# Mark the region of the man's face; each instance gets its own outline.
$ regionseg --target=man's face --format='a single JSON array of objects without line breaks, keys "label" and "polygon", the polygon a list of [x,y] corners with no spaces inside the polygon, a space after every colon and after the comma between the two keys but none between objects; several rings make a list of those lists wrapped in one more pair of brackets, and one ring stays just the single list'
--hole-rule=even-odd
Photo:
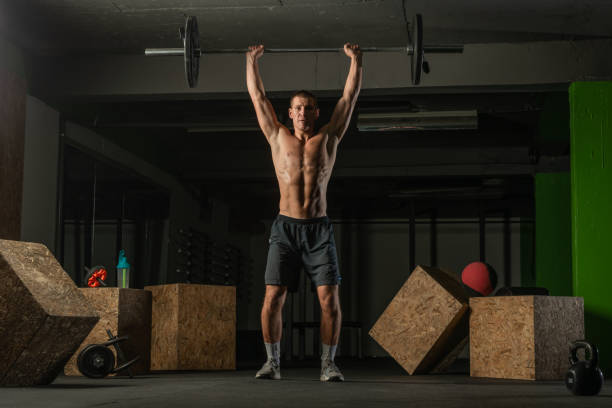
[{"label": "man's face", "polygon": [[294,97],[291,103],[291,108],[289,108],[289,116],[293,121],[294,129],[304,131],[312,131],[314,128],[315,122],[319,115],[319,109],[316,107],[314,99],[298,95]]}]

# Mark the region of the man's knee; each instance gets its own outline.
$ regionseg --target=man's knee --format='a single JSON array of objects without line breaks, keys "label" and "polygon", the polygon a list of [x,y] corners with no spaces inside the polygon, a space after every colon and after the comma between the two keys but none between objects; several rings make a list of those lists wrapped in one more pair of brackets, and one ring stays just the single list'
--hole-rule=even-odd
[{"label": "man's knee", "polygon": [[322,293],[320,297],[320,301],[321,309],[323,314],[335,316],[341,313],[339,297],[337,291],[327,291]]},{"label": "man's knee", "polygon": [[336,316],[340,314],[341,312],[339,302],[330,301],[328,302],[322,302],[321,305],[321,309],[323,314],[332,316]]},{"label": "man's knee", "polygon": [[276,311],[282,308],[286,297],[287,287],[282,286],[267,285],[263,305],[264,309]]}]

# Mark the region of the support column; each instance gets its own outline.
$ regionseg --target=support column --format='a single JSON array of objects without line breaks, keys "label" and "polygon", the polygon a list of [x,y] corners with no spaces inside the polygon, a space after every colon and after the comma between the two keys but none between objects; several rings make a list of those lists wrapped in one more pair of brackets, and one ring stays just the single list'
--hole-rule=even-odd
[{"label": "support column", "polygon": [[0,239],[19,240],[21,236],[22,191],[23,185],[25,126],[26,96],[26,85],[24,80],[13,72],[0,66],[0,198]]},{"label": "support column", "polygon": [[574,295],[584,297],[586,339],[596,344],[602,351],[600,358],[604,373],[612,368],[612,303],[610,295],[612,276],[610,272],[610,261],[612,225],[612,123],[612,82],[578,82],[571,84],[569,91],[571,122],[571,208],[572,230],[572,261],[573,289]]}]

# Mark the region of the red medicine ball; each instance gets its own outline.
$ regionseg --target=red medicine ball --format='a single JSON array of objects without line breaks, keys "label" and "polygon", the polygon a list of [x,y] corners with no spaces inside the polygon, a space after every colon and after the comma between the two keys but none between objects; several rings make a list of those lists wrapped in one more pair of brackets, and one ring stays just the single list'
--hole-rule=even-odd
[{"label": "red medicine ball", "polygon": [[481,262],[474,262],[467,265],[463,270],[461,274],[462,283],[482,295],[486,296],[493,292],[497,284],[497,276],[495,270],[488,264]]}]

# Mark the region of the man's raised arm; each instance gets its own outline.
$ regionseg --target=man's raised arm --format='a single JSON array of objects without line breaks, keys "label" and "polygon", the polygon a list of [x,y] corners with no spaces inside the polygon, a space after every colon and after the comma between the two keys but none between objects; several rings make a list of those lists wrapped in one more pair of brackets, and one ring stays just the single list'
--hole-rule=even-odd
[{"label": "man's raised arm", "polygon": [[351,58],[351,63],[343,94],[336,106],[334,110],[328,126],[328,133],[337,137],[338,141],[342,138],[348,127],[352,113],[354,108],[360,91],[362,79],[362,53],[357,44],[350,44],[348,43],[344,45],[344,51],[347,56]]},{"label": "man's raised arm", "polygon": [[248,91],[254,106],[259,124],[269,142],[271,138],[275,138],[281,125],[277,118],[272,105],[265,95],[263,83],[259,73],[258,63],[257,61],[264,51],[263,44],[256,46],[250,46],[249,50],[246,54],[246,78]]}]

